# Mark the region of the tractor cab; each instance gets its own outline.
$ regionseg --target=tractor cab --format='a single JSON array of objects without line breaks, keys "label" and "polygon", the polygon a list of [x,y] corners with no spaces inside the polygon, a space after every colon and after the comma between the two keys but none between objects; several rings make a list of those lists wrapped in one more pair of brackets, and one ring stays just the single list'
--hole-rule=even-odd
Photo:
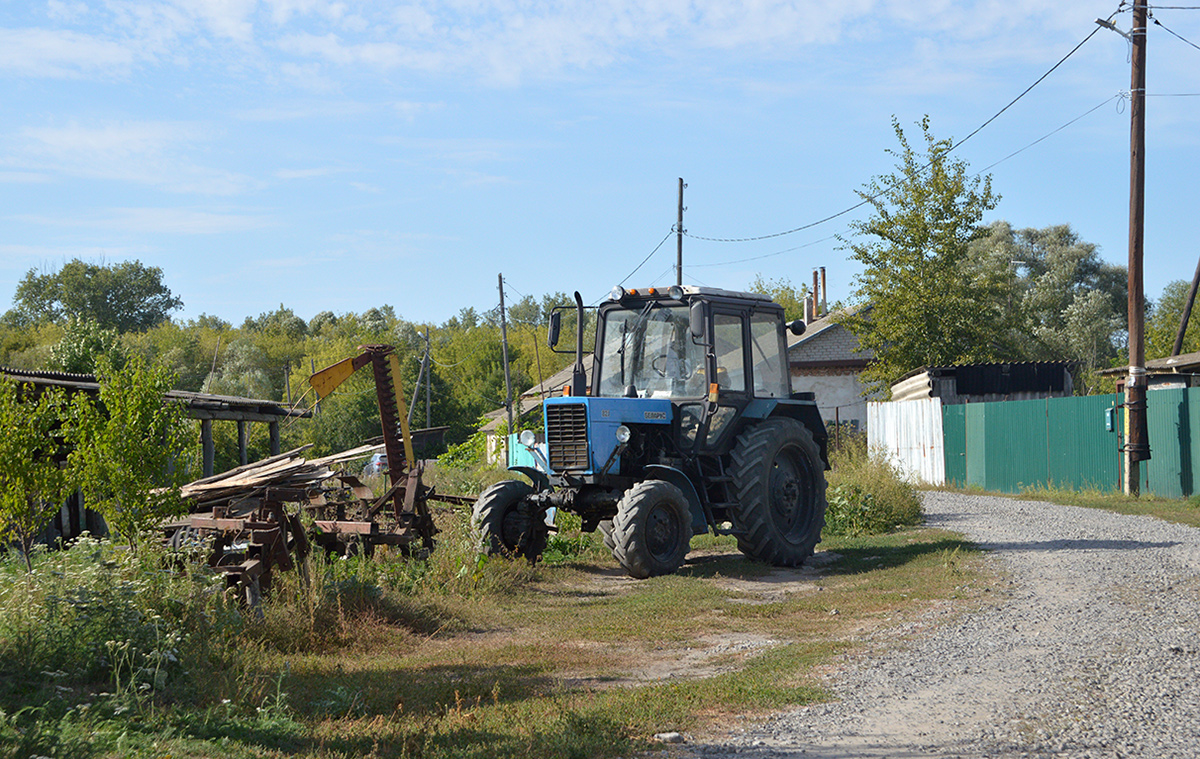
[{"label": "tractor cab", "polygon": [[[773,413],[779,401],[792,401],[785,332],[803,333],[803,322],[785,323],[783,308],[762,294],[726,291],[718,288],[677,286],[669,288],[615,289],[599,308],[592,379],[574,384],[587,388],[587,397],[630,400],[604,404],[606,413],[594,421],[628,424],[666,423],[672,425],[674,446],[684,457],[698,453],[724,453],[732,447],[741,418],[760,419]],[[547,414],[555,415],[549,406],[581,403],[574,390],[568,397],[548,399]],[[824,455],[824,427],[818,423],[816,432]],[[808,417],[816,409],[790,409]],[[559,329],[552,324],[552,337]]]}]

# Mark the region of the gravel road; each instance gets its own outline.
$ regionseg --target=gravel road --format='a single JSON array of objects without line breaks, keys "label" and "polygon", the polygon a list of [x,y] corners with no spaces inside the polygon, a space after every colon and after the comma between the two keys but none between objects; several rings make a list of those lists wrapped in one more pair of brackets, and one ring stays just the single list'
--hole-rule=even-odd
[{"label": "gravel road", "polygon": [[1009,596],[995,608],[957,618],[903,644],[861,657],[831,678],[829,685],[840,701],[807,707],[740,730],[715,743],[687,745],[686,751],[696,757],[1155,757],[1200,757],[1200,530],[1151,518],[1126,516],[1095,510],[994,497],[934,492],[924,495],[928,525],[959,532],[985,549],[1012,584]]}]

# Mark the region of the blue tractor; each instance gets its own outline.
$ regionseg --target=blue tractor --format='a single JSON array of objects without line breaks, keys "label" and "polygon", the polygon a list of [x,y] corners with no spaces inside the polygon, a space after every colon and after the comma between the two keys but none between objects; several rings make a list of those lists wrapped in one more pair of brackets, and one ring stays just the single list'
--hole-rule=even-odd
[{"label": "blue tractor", "polygon": [[[598,309],[591,382],[583,367],[584,309],[581,296],[576,292],[576,359],[571,386],[543,403],[547,455],[539,467],[515,467],[534,484],[508,479],[485,490],[475,503],[473,517],[485,552],[538,559],[547,544],[546,512],[555,508],[580,515],[584,532],[599,531],[614,557],[631,576],[641,578],[671,573],[682,567],[693,534],[732,534],[746,557],[778,566],[797,566],[811,555],[820,538],[826,507],[827,434],[811,393],[792,393],[785,333],[802,334],[804,322],[785,323],[783,308],[763,295],[705,287],[679,287],[630,290],[618,287]],[[563,311],[551,314],[550,344],[557,345]],[[521,442],[531,445],[531,433]]]}]

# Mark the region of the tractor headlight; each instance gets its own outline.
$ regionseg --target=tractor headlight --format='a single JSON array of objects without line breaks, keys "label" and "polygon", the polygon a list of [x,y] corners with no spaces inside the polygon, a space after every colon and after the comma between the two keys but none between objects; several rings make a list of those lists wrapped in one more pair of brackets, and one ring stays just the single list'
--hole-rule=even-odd
[{"label": "tractor headlight", "polygon": [[536,434],[531,430],[523,430],[518,437],[520,444],[528,448],[533,448],[536,441]]},{"label": "tractor headlight", "polygon": [[626,290],[622,286],[618,285],[612,288],[609,295],[609,299],[615,301],[619,301],[626,296]]},{"label": "tractor headlight", "polygon": [[624,425],[620,425],[615,432],[615,436],[618,442],[623,445],[628,443],[632,434],[630,429]]}]

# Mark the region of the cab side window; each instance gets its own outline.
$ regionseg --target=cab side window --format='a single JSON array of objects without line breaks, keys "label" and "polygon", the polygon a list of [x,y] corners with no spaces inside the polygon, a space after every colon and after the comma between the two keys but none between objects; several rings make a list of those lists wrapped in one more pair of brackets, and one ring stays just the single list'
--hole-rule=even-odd
[{"label": "cab side window", "polygon": [[737,392],[744,392],[746,388],[742,325],[742,320],[738,315],[718,314],[714,315],[714,328],[713,343],[717,367],[717,375],[715,379],[721,390]]},{"label": "cab side window", "polygon": [[782,324],[778,317],[772,314],[754,314],[750,321],[752,370],[755,397],[764,398],[787,398],[790,393],[790,373],[786,360],[786,351],[784,347]]}]

